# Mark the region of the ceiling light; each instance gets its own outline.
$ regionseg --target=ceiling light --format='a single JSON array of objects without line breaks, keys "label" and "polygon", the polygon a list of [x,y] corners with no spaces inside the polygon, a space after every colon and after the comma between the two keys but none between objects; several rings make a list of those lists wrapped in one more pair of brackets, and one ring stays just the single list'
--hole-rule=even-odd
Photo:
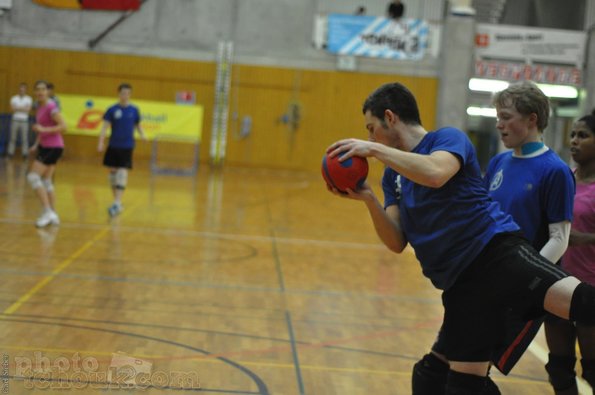
[{"label": "ceiling light", "polygon": [[479,107],[471,106],[467,108],[467,114],[470,116],[479,116],[492,118],[496,118],[496,109],[492,107]]},{"label": "ceiling light", "polygon": [[[469,89],[473,91],[486,92],[493,93],[501,91],[507,88],[511,84],[507,81],[490,79],[475,78],[471,78],[468,85]],[[573,99],[578,97],[578,92],[577,88],[573,86],[564,85],[538,84],[537,85],[549,98],[560,98]]]}]

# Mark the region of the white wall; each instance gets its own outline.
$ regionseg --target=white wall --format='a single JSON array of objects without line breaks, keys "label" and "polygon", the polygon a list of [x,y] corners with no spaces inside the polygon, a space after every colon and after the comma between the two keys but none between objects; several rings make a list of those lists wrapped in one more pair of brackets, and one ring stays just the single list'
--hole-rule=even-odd
[{"label": "white wall", "polygon": [[[384,15],[388,0],[215,0],[147,0],[141,9],[108,34],[94,50],[100,52],[109,52],[214,61],[218,40],[232,40],[235,44],[235,61],[243,63],[305,68],[332,69],[336,68],[336,57],[312,47],[312,33],[315,15],[321,13],[352,13],[358,5],[364,2],[369,14]],[[97,36],[121,16],[120,12],[61,10],[39,6],[28,0],[14,2],[12,10],[0,17],[0,44],[76,50],[88,50],[88,42]],[[435,61],[413,62],[364,59],[358,62],[360,70],[372,72],[385,72],[398,74],[435,75]],[[434,20],[441,19],[444,0],[404,0],[407,8],[406,16]]]}]

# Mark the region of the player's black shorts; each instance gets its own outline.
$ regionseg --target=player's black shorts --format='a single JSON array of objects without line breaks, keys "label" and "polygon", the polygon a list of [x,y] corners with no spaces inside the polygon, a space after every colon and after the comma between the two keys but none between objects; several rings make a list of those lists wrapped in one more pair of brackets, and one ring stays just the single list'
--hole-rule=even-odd
[{"label": "player's black shorts", "polygon": [[108,147],[105,153],[103,161],[103,165],[114,168],[125,168],[132,169],[132,155],[133,149],[131,148],[128,149]]},{"label": "player's black shorts", "polygon": [[496,235],[480,254],[460,276],[452,287],[444,292],[442,296],[445,312],[443,325],[440,335],[443,341],[444,352],[448,360],[466,362],[478,362],[489,361],[497,345],[503,343],[507,314],[510,308],[523,312],[528,312],[542,308],[545,295],[550,286],[562,278],[567,277],[567,273],[544,258],[522,237],[509,233]]},{"label": "player's black shorts", "polygon": [[45,148],[40,145],[39,144],[36,160],[46,165],[55,165],[62,155],[63,153],[63,148],[53,147]]}]

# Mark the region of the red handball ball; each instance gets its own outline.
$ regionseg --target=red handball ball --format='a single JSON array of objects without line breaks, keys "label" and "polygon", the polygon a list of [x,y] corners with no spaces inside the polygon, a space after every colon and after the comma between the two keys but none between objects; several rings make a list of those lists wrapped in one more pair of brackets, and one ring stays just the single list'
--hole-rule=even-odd
[{"label": "red handball ball", "polygon": [[322,175],[327,184],[335,188],[345,194],[347,189],[357,190],[362,186],[365,181],[368,174],[368,163],[366,158],[354,156],[341,162],[339,160],[340,155],[330,158],[327,153],[323,158],[322,165]]}]

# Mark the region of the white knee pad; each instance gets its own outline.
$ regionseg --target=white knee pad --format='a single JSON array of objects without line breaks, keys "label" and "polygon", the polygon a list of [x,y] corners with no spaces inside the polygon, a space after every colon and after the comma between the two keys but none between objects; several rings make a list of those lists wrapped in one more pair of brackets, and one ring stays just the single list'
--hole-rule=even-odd
[{"label": "white knee pad", "polygon": [[43,178],[42,181],[43,185],[47,191],[48,192],[53,192],[54,190],[54,188],[53,183],[51,178]]},{"label": "white knee pad", "polygon": [[116,179],[116,172],[110,172],[109,175],[109,181],[112,188],[116,188],[117,184]]},{"label": "white knee pad", "polygon": [[33,189],[35,190],[44,186],[43,185],[40,175],[34,172],[31,172],[27,174],[27,179]]},{"label": "white knee pad", "polygon": [[127,177],[128,171],[125,169],[118,169],[115,173],[115,179],[116,183],[115,188],[120,189],[125,189],[127,184]]}]

